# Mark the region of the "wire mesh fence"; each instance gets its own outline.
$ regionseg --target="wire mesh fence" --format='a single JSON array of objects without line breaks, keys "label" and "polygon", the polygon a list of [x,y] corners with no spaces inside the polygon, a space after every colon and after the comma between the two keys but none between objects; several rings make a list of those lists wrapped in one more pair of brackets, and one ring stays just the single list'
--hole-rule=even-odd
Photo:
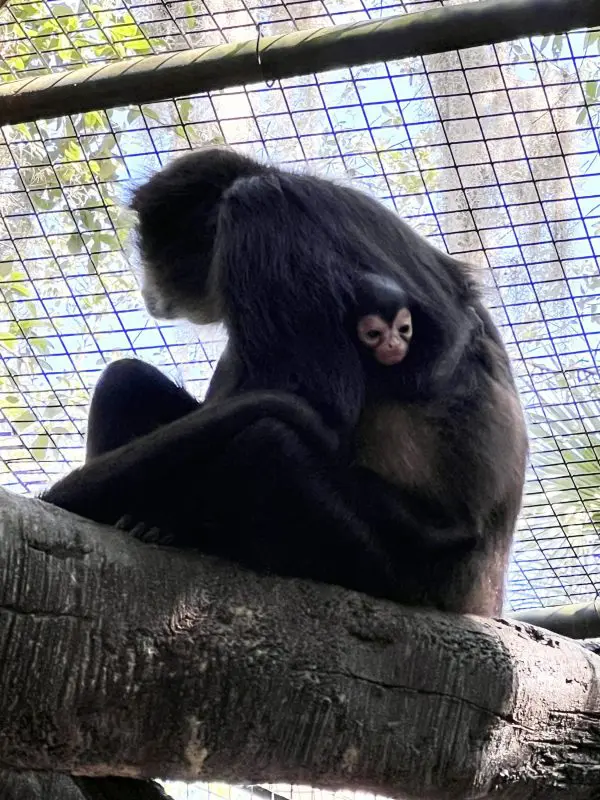
[{"label": "wire mesh fence", "polygon": [[[202,397],[224,343],[222,330],[156,324],[144,311],[135,278],[135,257],[130,244],[131,217],[124,207],[131,188],[179,153],[209,143],[223,143],[266,160],[346,181],[375,194],[439,246],[478,265],[490,304],[510,349],[532,436],[531,465],[510,576],[509,606],[514,609],[593,599],[600,568],[599,310],[600,296],[600,31],[589,30],[306,76],[151,104],[104,110],[1,128],[0,155],[0,482],[15,491],[33,492],[81,462],[89,393],[105,363],[131,354],[158,365]],[[0,12],[0,81],[84,64],[242,39],[286,31],[422,10],[440,3],[387,3],[352,0],[275,3],[216,0],[180,2],[46,2],[11,3]]]},{"label": "wire mesh fence", "polygon": [[361,792],[349,791],[330,791],[316,790],[307,786],[283,784],[275,784],[232,786],[218,783],[196,784],[192,787],[180,782],[170,782],[165,785],[168,791],[172,792],[174,798],[181,798],[187,800],[384,800],[381,796]]}]

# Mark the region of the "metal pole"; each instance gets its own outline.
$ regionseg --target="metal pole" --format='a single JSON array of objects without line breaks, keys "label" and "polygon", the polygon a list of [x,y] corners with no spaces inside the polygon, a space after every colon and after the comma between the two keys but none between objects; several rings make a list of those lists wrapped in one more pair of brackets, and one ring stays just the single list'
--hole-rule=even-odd
[{"label": "metal pole", "polygon": [[551,631],[571,638],[582,639],[600,637],[600,597],[586,603],[561,606],[532,609],[515,613],[507,614],[510,619],[529,623]]},{"label": "metal pole", "polygon": [[251,41],[144,57],[20,80],[0,86],[0,124],[11,124],[117,106],[151,102],[230,87],[345,67],[466,48],[537,35],[551,34],[600,24],[600,0],[481,0],[477,2],[373,21],[290,33]]}]

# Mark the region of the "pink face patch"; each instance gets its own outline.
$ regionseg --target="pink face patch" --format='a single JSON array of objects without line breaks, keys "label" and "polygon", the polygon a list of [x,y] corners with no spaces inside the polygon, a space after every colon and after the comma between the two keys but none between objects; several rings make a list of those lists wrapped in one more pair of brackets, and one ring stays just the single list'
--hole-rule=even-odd
[{"label": "pink face patch", "polygon": [[398,312],[392,324],[388,324],[381,316],[374,314],[367,315],[359,320],[357,330],[359,341],[374,352],[375,359],[384,366],[392,366],[401,362],[407,355],[410,341],[412,337],[412,322],[410,312],[407,308],[402,308]]}]

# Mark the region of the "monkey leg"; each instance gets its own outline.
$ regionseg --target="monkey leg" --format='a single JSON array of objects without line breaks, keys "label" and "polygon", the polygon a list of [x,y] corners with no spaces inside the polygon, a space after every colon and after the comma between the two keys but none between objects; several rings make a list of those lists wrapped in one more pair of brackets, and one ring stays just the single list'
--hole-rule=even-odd
[{"label": "monkey leg", "polygon": [[265,418],[256,422],[233,438],[213,466],[206,485],[199,526],[182,527],[173,533],[172,545],[182,547],[191,547],[229,559],[260,571],[319,580],[376,595],[389,596],[393,589],[393,578],[387,558],[371,535],[368,526],[356,516],[340,492],[336,477],[341,476],[339,465],[328,455],[316,451],[312,442],[304,437],[302,430],[278,419]]},{"label": "monkey leg", "polygon": [[181,387],[177,385],[155,367],[142,361],[134,359],[123,359],[111,363],[103,372],[94,390],[89,412],[86,445],[86,461],[126,444],[199,408],[201,404]]},{"label": "monkey leg", "polygon": [[331,480],[342,470],[337,455],[337,440],[310,408],[295,397],[271,393],[250,393],[210,407],[206,406],[106,454],[97,456],[50,488],[41,499],[96,521],[114,524],[124,516],[160,532],[156,540],[229,558],[256,569],[332,582],[374,594],[389,595],[391,585],[387,560],[371,537],[368,528],[358,519]]},{"label": "monkey leg", "polygon": [[93,520],[113,524],[124,515],[130,514],[142,520],[151,510],[161,522],[180,522],[191,508],[198,514],[198,498],[205,480],[210,479],[215,461],[222,455],[232,438],[259,420],[270,417],[278,418],[302,430],[302,435],[316,452],[335,454],[338,438],[328,430],[309,406],[290,395],[257,391],[213,405],[200,407],[178,419],[111,451],[93,457],[83,466],[61,479],[42,496],[44,500]]}]

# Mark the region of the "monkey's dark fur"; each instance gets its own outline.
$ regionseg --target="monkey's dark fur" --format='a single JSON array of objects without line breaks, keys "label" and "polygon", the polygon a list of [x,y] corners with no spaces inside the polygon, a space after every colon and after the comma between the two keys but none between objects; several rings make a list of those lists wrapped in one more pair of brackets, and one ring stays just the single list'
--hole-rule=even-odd
[{"label": "monkey's dark fur", "polygon": [[[104,373],[95,391],[89,418],[87,464],[60,481],[43,496],[46,501],[98,521],[113,524],[125,516],[160,530],[159,541],[220,555],[261,571],[318,579],[405,603],[493,616],[501,612],[506,567],[523,488],[528,439],[506,352],[467,267],[429,244],[394,214],[364,194],[314,177],[289,174],[224,150],[195,151],[162,170],[136,192],[132,207],[138,212],[140,247],[144,265],[143,293],[150,312],[159,317],[184,317],[199,323],[224,321],[230,337],[203,406],[149,365],[127,360],[114,363]],[[409,307],[414,332],[404,361],[392,367],[377,364],[356,337],[356,321],[364,312],[383,312],[369,276],[385,278]]]},{"label": "monkey's dark fur", "polygon": [[[204,407],[147,366],[128,361],[109,366],[98,386],[89,416],[89,463],[57,483],[43,499],[109,524],[126,514],[171,536],[174,546],[195,547],[264,570],[319,579],[404,602],[460,612],[496,614],[501,610],[506,564],[522,493],[527,446],[523,419],[506,352],[467,267],[431,246],[393,213],[360,192],[309,176],[290,174],[222,149],[198,151],[174,162],[140,188],[134,198],[144,270],[143,292],[149,310],[159,317],[186,317],[197,322],[225,321],[229,345],[216,373]],[[406,296],[415,330],[406,359],[395,367],[381,367],[360,347],[352,324],[365,305],[364,277],[370,275],[386,278]]]}]

